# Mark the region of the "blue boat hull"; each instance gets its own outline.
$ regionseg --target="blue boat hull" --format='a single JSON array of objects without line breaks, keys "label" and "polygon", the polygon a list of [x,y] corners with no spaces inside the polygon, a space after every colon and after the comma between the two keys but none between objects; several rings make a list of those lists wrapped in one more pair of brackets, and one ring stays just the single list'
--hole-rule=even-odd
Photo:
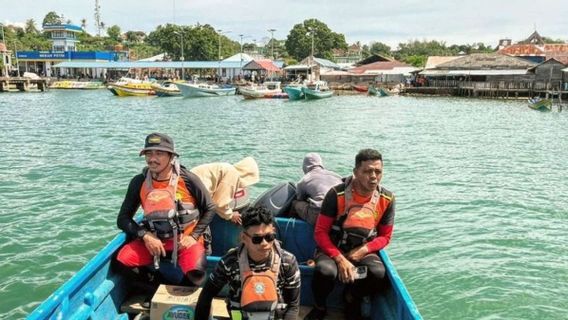
[{"label": "blue boat hull", "polygon": [[[127,289],[125,279],[110,268],[110,263],[118,249],[126,242],[126,236],[122,233],[117,236],[68,281],[59,288],[33,311],[26,319],[128,319],[128,315],[120,311],[121,305],[127,297]],[[302,281],[301,304],[307,306],[311,306],[313,302],[311,290],[311,284],[314,268],[305,264],[313,256],[315,245],[313,238],[313,227],[299,219],[276,217],[279,238],[285,249],[295,254],[300,265]],[[371,319],[402,320],[423,319],[384,249],[379,254],[385,266],[390,285],[384,293],[371,297],[370,310]],[[233,224],[216,217],[211,225],[213,239],[212,246],[213,252],[211,256],[207,257],[208,272],[212,271],[222,255],[229,249],[237,245],[240,230]],[[341,308],[341,289],[339,285],[331,294],[327,304],[331,307]],[[167,262],[162,262],[159,270],[163,272],[169,268],[174,274],[169,276],[182,276],[180,271]]]}]

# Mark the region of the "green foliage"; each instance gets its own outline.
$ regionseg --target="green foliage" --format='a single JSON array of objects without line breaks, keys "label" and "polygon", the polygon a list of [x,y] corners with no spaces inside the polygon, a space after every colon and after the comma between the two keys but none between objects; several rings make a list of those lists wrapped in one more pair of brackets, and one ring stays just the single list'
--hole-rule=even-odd
[{"label": "green foliage", "polygon": [[390,57],[392,55],[390,46],[380,42],[373,42],[370,47],[369,50],[370,55],[374,55],[374,54],[386,56]]},{"label": "green foliage", "polygon": [[160,54],[160,49],[156,47],[147,44],[141,43],[136,43],[128,46],[129,51],[131,60],[138,60],[147,58]]},{"label": "green foliage", "polygon": [[36,34],[40,32],[36,28],[34,19],[28,19],[27,21],[26,19],[25,27],[24,29],[26,33],[29,33]]},{"label": "green foliage", "polygon": [[333,57],[332,49],[347,49],[347,44],[344,35],[336,33],[331,31],[326,24],[316,19],[306,19],[303,23],[295,25],[290,32],[286,40],[285,45],[286,50],[290,56],[297,60],[301,60],[311,54],[312,50],[312,39],[313,41],[313,51],[315,57],[321,57],[329,59]]},{"label": "green foliage", "polygon": [[482,43],[476,43],[469,45],[452,45],[448,47],[444,42],[432,41],[422,41],[414,40],[406,43],[400,43],[397,51],[394,52],[395,59],[411,64],[417,67],[423,67],[425,64],[428,56],[453,56],[461,54],[484,53],[494,52],[493,48]]},{"label": "green foliage", "polygon": [[42,22],[42,25],[55,24],[62,24],[63,22],[63,18],[55,12],[54,11],[50,11],[52,12],[47,13]]},{"label": "green foliage", "polygon": [[113,25],[107,29],[107,33],[109,37],[110,38],[114,41],[116,42],[120,42],[122,41],[121,34],[121,30],[119,26],[117,25]]},{"label": "green foliage", "polygon": [[240,51],[240,46],[238,42],[231,40],[224,35],[219,34],[211,25],[183,26],[168,24],[158,26],[156,30],[150,33],[146,39],[146,43],[159,48],[162,52],[166,52],[173,60],[179,60],[181,56],[182,41],[185,60],[216,61],[219,57],[226,58]]},{"label": "green foliage", "polygon": [[549,44],[565,44],[566,42],[565,40],[559,39],[554,39],[547,37],[542,37],[544,43]]}]

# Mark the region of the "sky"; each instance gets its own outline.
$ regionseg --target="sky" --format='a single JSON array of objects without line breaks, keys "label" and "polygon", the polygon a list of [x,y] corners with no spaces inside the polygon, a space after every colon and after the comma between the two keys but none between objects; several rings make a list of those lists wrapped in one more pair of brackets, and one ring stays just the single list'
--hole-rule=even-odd
[{"label": "sky", "polygon": [[[184,25],[209,24],[218,29],[229,31],[224,35],[236,41],[240,41],[239,35],[243,34],[243,42],[266,41],[271,37],[268,29],[274,29],[274,39],[285,40],[293,26],[313,17],[326,24],[332,31],[344,34],[349,45],[358,41],[364,44],[383,42],[395,49],[399,44],[414,40],[437,40],[450,44],[470,44],[480,42],[493,46],[498,44],[499,39],[508,38],[515,42],[526,39],[536,29],[543,36],[568,41],[568,0],[562,0],[418,0],[376,1],[360,0],[288,0],[284,1],[236,0],[99,0],[101,11],[101,19],[107,26],[118,25],[122,31],[153,31],[158,25],[172,23]],[[79,26],[82,18],[87,19],[87,32],[95,35],[94,18],[95,0],[0,0],[0,22],[6,24],[22,24],[29,19],[34,19],[39,28],[44,17],[50,11],[55,11]]]}]

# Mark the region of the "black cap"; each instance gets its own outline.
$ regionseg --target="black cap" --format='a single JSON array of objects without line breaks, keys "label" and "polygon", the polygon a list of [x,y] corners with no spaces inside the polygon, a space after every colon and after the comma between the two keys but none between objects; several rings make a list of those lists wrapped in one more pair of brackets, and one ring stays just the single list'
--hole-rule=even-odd
[{"label": "black cap", "polygon": [[140,152],[140,156],[144,155],[145,152],[149,150],[156,150],[165,151],[173,154],[179,156],[174,149],[174,143],[172,138],[165,134],[159,133],[152,133],[146,137],[145,142],[144,148]]}]

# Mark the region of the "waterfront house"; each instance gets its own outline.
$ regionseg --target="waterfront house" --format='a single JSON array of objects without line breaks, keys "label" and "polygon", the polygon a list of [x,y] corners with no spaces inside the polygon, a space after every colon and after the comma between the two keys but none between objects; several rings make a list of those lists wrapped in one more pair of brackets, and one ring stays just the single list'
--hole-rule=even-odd
[{"label": "waterfront house", "polygon": [[535,84],[539,86],[539,89],[555,90],[556,91],[560,90],[563,86],[562,84],[564,80],[563,77],[563,69],[567,67],[565,64],[553,58],[551,58],[529,69],[529,73],[530,72],[534,73]]},{"label": "waterfront house", "polygon": [[[249,62],[243,67],[243,71],[245,72],[247,76],[250,75],[252,80],[264,79],[271,78],[279,78],[282,72],[282,69],[275,65],[272,60],[266,59],[261,60],[253,60]],[[252,77],[253,75],[254,79]]]},{"label": "waterfront house", "polygon": [[96,62],[125,60],[127,57],[127,52],[123,51],[77,51],[78,36],[83,30],[78,26],[70,24],[56,24],[52,25],[43,25],[43,32],[48,33],[52,44],[52,50],[48,51],[20,51],[16,53],[16,57],[19,63],[20,72],[33,72],[43,76],[51,77],[56,76],[63,76],[74,77],[83,75],[87,77],[100,78],[105,74],[103,69],[87,68],[80,70],[73,70],[65,68],[52,68],[57,64],[64,61],[73,62]]},{"label": "waterfront house", "polygon": [[510,41],[503,44],[500,43],[500,48],[499,53],[524,59],[537,63],[543,62],[553,58],[562,63],[568,64],[568,44],[547,44],[537,31],[532,34],[526,39],[516,44],[511,44]]},{"label": "waterfront house", "polygon": [[0,42],[0,77],[7,77],[11,71],[12,69],[11,51],[7,49],[6,45],[2,42]]},{"label": "waterfront house", "polygon": [[329,72],[334,71],[341,70],[341,67],[337,64],[327,59],[319,58],[308,56],[298,63],[298,64],[286,66],[284,69],[286,76],[287,80],[294,80],[300,78],[308,79],[311,73],[313,79],[320,80],[320,75]]}]

